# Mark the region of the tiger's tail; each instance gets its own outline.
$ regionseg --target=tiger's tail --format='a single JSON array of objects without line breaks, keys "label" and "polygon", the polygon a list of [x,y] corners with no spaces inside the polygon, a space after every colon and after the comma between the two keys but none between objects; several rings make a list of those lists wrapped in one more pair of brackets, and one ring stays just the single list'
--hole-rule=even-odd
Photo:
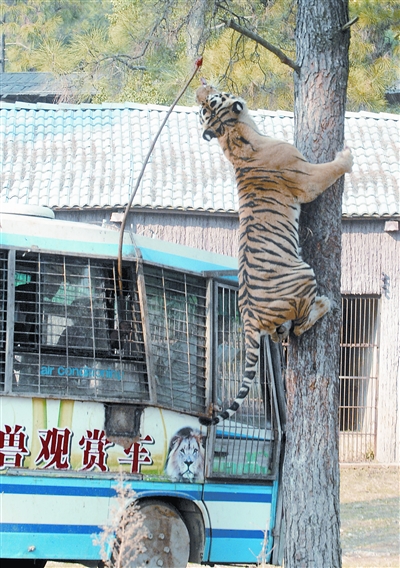
[{"label": "tiger's tail", "polygon": [[246,349],[245,368],[242,382],[238,394],[230,406],[222,412],[211,418],[199,418],[200,423],[206,426],[211,425],[215,425],[232,416],[236,413],[243,403],[248,394],[257,371],[257,365],[259,360],[260,342],[260,332],[253,329],[251,333],[246,333]]}]

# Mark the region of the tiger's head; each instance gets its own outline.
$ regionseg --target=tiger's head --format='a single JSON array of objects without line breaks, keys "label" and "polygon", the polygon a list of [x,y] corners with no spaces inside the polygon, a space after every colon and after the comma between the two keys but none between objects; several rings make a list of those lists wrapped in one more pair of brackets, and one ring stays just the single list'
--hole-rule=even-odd
[{"label": "tiger's head", "polygon": [[241,120],[247,117],[247,109],[244,100],[240,98],[225,92],[218,92],[213,86],[203,85],[196,91],[196,100],[200,105],[200,109],[199,114],[200,118],[200,122],[203,127],[203,137],[206,141],[223,136],[229,128],[235,125],[238,121],[239,116],[242,112]]},{"label": "tiger's head", "polygon": [[184,481],[188,482],[201,481],[204,475],[204,453],[205,437],[198,430],[186,427],[179,430],[172,438],[170,442],[165,468],[166,474],[170,477],[172,481]]}]

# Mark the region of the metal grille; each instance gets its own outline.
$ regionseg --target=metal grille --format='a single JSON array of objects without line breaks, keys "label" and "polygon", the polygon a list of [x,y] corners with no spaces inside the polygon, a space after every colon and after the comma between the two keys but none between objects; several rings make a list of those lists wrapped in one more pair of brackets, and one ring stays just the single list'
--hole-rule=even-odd
[{"label": "metal grille", "polygon": [[[275,474],[280,427],[277,409],[277,395],[275,388],[268,339],[262,347],[259,369],[249,394],[238,412],[231,418],[217,425],[212,475],[219,477],[244,476],[248,478],[271,477]],[[242,382],[245,362],[244,334],[237,305],[238,293],[236,289],[217,285],[217,302],[215,327],[216,331],[215,368],[217,405],[222,408],[229,406],[239,389]]]},{"label": "metal grille", "polygon": [[159,404],[186,411],[197,412],[205,412],[206,352],[206,279],[162,268],[144,265],[144,272],[151,343],[153,367],[156,382],[157,400]]},{"label": "metal grille", "polygon": [[6,325],[7,303],[7,263],[5,254],[0,252],[0,391],[4,391],[5,379],[5,371],[6,349]]},{"label": "metal grille", "polygon": [[339,412],[340,428],[340,460],[346,462],[363,461],[373,459],[376,452],[377,389],[378,325],[378,297],[357,297],[343,296],[342,301],[341,362],[340,367],[340,408]]},{"label": "metal grille", "polygon": [[118,292],[115,267],[113,262],[56,255],[17,253],[15,268],[15,293],[14,320],[14,348],[11,392],[84,398],[115,400],[148,400],[148,391],[140,308],[137,296],[134,264],[124,269],[122,292]]}]

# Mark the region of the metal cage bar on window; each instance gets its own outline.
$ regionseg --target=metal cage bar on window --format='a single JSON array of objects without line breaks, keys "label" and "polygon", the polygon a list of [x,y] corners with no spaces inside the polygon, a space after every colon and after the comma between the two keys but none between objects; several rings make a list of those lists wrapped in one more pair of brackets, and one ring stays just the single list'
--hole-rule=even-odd
[{"label": "metal cage bar on window", "polygon": [[373,459],[375,453],[376,437],[377,403],[378,381],[377,370],[378,366],[379,316],[379,297],[349,296],[343,296],[342,302],[341,360],[340,367],[340,406],[339,411],[340,433],[340,461],[364,461],[368,459]]},{"label": "metal cage bar on window", "polygon": [[123,291],[118,293],[115,262],[56,255],[25,253],[17,253],[15,268],[14,350],[12,392],[78,398],[125,400],[146,400],[148,396],[147,374],[144,353],[142,322],[135,281],[135,264],[124,267]]},{"label": "metal cage bar on window", "polygon": [[207,279],[159,267],[144,265],[144,273],[146,288],[149,328],[151,337],[151,345],[158,403],[162,405],[190,412],[204,412],[206,396],[206,306]]},{"label": "metal cage bar on window", "polygon": [[5,381],[5,372],[6,350],[6,337],[7,329],[6,327],[7,323],[6,319],[7,313],[7,260],[6,253],[0,252],[0,391],[4,391]]},{"label": "metal cage bar on window", "polygon": [[[276,456],[279,425],[275,387],[268,364],[266,350],[261,348],[259,369],[249,393],[238,412],[228,419],[217,425],[215,446],[213,456],[212,475],[216,477],[225,477],[245,475],[250,478],[258,478],[273,477],[276,472]],[[238,307],[238,292],[236,288],[220,285],[216,285],[216,303],[214,333],[214,372],[216,383],[216,405],[221,408],[228,407],[239,390],[243,377],[245,358],[244,333]]]}]

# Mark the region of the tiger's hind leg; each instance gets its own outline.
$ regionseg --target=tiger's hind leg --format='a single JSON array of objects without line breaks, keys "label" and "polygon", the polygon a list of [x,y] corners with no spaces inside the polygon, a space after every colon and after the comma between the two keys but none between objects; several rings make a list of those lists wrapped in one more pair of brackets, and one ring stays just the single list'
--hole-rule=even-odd
[{"label": "tiger's hind leg", "polygon": [[305,321],[300,324],[295,326],[293,331],[296,336],[300,336],[314,325],[316,321],[326,314],[329,310],[331,305],[330,300],[325,296],[320,296],[322,297],[317,297],[311,307],[308,317]]}]

